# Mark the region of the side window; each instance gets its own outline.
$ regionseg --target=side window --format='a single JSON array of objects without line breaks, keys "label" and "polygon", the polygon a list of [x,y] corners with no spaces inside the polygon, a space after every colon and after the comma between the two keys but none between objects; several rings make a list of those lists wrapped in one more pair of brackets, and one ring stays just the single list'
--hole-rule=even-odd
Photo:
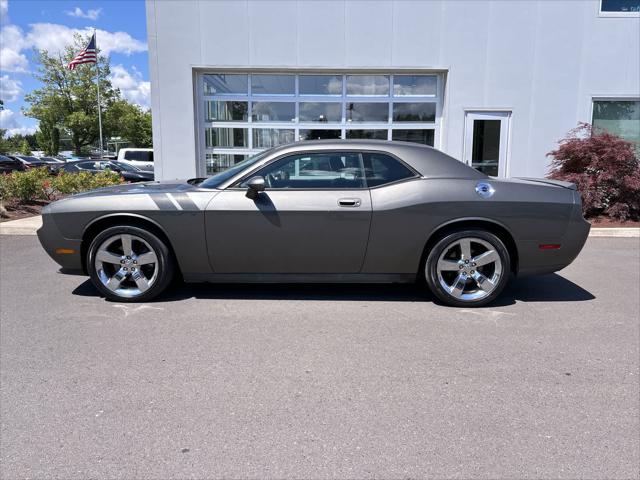
[{"label": "side window", "polygon": [[153,151],[137,151],[125,151],[124,158],[126,160],[134,161],[149,162],[153,162]]},{"label": "side window", "polygon": [[93,162],[85,162],[77,164],[77,168],[87,170],[96,170],[95,163]]},{"label": "side window", "polygon": [[387,155],[376,153],[363,153],[363,160],[367,185],[369,187],[373,187],[417,176],[414,172],[397,160]]},{"label": "side window", "polygon": [[[344,189],[365,188],[360,158],[360,154],[355,152],[327,152],[325,153],[312,153],[293,155],[280,160],[266,167],[257,173],[265,178],[267,188],[308,189]],[[242,186],[246,186],[243,182]]]}]

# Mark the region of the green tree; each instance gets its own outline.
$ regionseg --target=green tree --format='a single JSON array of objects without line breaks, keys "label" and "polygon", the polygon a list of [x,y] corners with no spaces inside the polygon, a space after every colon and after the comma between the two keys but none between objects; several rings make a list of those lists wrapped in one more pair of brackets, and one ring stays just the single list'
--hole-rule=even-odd
[{"label": "green tree", "polygon": [[134,104],[132,104],[123,99],[119,99],[112,102],[107,109],[103,118],[105,131],[111,136],[118,136],[129,141],[131,147],[152,147],[152,139],[151,113]]},{"label": "green tree", "polygon": [[30,150],[37,149],[37,143],[34,134],[29,134],[25,135],[21,134],[16,134],[10,137],[4,138],[6,135],[6,129],[4,131],[2,150],[7,153],[13,153],[21,151],[25,142],[27,143]]},{"label": "green tree", "polygon": [[9,141],[5,137],[6,133],[6,129],[0,129],[0,154],[5,154],[10,153],[11,147],[11,145]]},{"label": "green tree", "polygon": [[101,104],[103,109],[119,98],[119,92],[114,90],[108,77],[110,70],[108,57],[98,56],[98,64],[78,65],[75,70],[68,70],[67,65],[79,50],[86,45],[89,39],[76,34],[72,44],[67,46],[64,53],[56,57],[43,50],[36,50],[37,59],[40,66],[36,75],[42,86],[24,97],[30,105],[25,114],[49,125],[64,129],[70,138],[73,149],[78,155],[84,147],[91,145],[98,140],[99,135],[96,93],[96,69],[99,69]]},{"label": "green tree", "polygon": [[44,151],[45,155],[58,155],[60,148],[60,131],[58,127],[51,122],[41,121],[39,127],[39,129],[36,133],[36,137],[39,148]]},{"label": "green tree", "polygon": [[20,151],[20,154],[25,155],[31,155],[32,153],[29,143],[26,139],[23,139],[22,143],[21,143],[19,151]]}]

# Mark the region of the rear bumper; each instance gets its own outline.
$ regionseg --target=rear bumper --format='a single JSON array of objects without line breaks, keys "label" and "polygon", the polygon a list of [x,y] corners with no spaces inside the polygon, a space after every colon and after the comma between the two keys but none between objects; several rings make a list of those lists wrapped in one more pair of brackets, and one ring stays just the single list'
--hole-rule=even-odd
[{"label": "rear bumper", "polygon": [[[57,226],[53,218],[53,215],[43,212],[42,218],[43,222],[42,226],[37,232],[38,239],[46,252],[55,262],[65,269],[74,270],[82,270],[81,241],[76,239],[68,239],[63,236]],[[61,253],[61,252],[73,250],[73,253]]]},{"label": "rear bumper", "polygon": [[[521,242],[519,250],[520,261],[519,276],[523,276],[552,273],[562,269],[572,263],[581,251],[588,237],[591,226],[582,216],[580,203],[574,205],[574,210],[564,235],[558,239],[548,238],[532,241]],[[541,249],[540,244],[561,244],[559,249]]]}]

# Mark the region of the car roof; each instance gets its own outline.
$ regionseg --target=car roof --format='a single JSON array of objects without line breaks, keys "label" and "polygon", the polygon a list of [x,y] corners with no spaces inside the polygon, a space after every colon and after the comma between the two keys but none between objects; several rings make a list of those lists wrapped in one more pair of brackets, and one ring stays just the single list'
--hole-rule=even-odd
[{"label": "car roof", "polygon": [[473,179],[488,178],[483,173],[432,147],[415,143],[395,141],[379,140],[347,139],[339,139],[335,140],[314,140],[297,142],[274,148],[270,153],[269,157],[282,154],[309,151],[328,151],[344,149],[364,150],[390,153],[408,164],[423,176],[431,178],[469,178]]}]

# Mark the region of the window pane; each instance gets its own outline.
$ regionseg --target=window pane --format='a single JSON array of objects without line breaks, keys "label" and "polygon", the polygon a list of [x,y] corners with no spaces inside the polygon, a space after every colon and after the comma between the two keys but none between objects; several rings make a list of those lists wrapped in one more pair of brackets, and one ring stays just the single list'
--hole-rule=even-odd
[{"label": "window pane", "polygon": [[252,118],[254,122],[290,122],[295,120],[295,103],[291,102],[253,102],[252,107]]},{"label": "window pane", "polygon": [[248,117],[248,102],[232,101],[205,101],[205,121],[247,121]]},{"label": "window pane", "polygon": [[342,117],[341,110],[341,103],[300,102],[299,107],[299,122],[320,122],[324,123],[331,122],[340,122]]},{"label": "window pane", "polygon": [[299,140],[309,140],[332,139],[341,139],[341,130],[332,130],[310,129],[300,129],[299,132]]},{"label": "window pane", "polygon": [[394,129],[392,132],[392,140],[397,141],[404,141],[408,142],[417,143],[433,146],[434,144],[434,129]]},{"label": "window pane", "polygon": [[436,103],[393,103],[393,121],[398,122],[435,122],[436,108]]},{"label": "window pane", "polygon": [[601,11],[606,12],[640,12],[640,0],[602,0],[601,7]]},{"label": "window pane", "polygon": [[381,122],[388,123],[388,103],[348,103],[346,107],[346,118],[347,122]]},{"label": "window pane", "polygon": [[597,129],[602,129],[627,140],[635,142],[640,149],[640,101],[594,101],[593,108],[593,119],[592,124]]},{"label": "window pane", "polygon": [[205,144],[207,148],[220,147],[248,147],[248,128],[205,128]]},{"label": "window pane", "polygon": [[393,92],[394,96],[423,96],[427,95],[431,96],[435,96],[437,92],[437,77],[433,75],[394,75],[393,86]]},{"label": "window pane", "polygon": [[347,95],[366,95],[389,96],[389,77],[385,75],[351,75],[347,77],[347,87],[346,89]]},{"label": "window pane", "polygon": [[363,153],[363,160],[368,188],[396,181],[407,178],[415,177],[415,173],[395,159],[387,155],[375,153]]},{"label": "window pane", "polygon": [[342,76],[338,75],[300,75],[299,80],[299,93],[302,95],[342,95]]},{"label": "window pane", "polygon": [[295,142],[295,130],[291,129],[261,129],[253,128],[253,148],[269,148],[285,144]]},{"label": "window pane", "polygon": [[387,130],[380,129],[372,130],[352,130],[346,130],[346,139],[370,139],[387,140]]},{"label": "window pane", "polygon": [[500,139],[501,120],[474,120],[473,129],[472,159],[472,166],[478,170],[490,176],[497,176],[499,171]]},{"label": "window pane", "polygon": [[247,158],[247,155],[239,154],[212,154],[208,153],[205,158],[207,175],[209,175],[225,170]]},{"label": "window pane", "polygon": [[255,95],[293,95],[295,92],[295,75],[276,75],[254,74],[253,73],[251,82],[252,94]]},{"label": "window pane", "polygon": [[340,188],[347,189],[364,187],[363,178],[360,162],[360,157],[358,153],[331,153],[306,154],[294,155],[265,168],[258,173],[266,178],[267,188],[284,188],[301,189]]},{"label": "window pane", "polygon": [[211,75],[204,75],[204,91],[205,95],[224,94],[248,94],[248,76],[245,74],[215,74]]}]

